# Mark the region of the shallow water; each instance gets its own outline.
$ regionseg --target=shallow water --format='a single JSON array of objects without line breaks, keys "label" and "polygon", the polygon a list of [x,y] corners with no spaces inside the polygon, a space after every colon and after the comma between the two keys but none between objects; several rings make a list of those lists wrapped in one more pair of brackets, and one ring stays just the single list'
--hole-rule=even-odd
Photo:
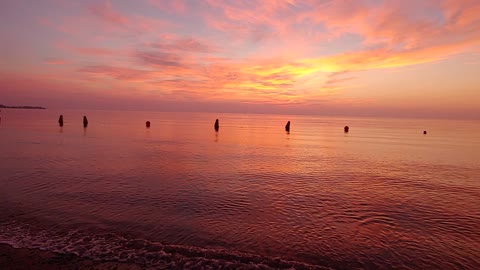
[{"label": "shallow water", "polygon": [[[300,116],[96,111],[1,110],[0,115],[0,241],[19,247],[30,247],[74,253],[92,258],[131,261],[153,266],[161,260],[169,260],[175,265],[187,268],[214,266],[240,267],[240,262],[247,266],[308,268],[318,266],[337,268],[409,268],[480,269],[480,128],[479,121],[401,119],[347,118]],[[82,114],[88,115],[89,125],[85,130],[82,125]],[[65,125],[59,128],[57,122],[60,112],[64,115]],[[220,130],[216,133],[212,127],[216,118],[220,118]],[[291,133],[283,131],[287,120],[291,121]],[[345,125],[351,126],[348,134],[342,133]],[[152,121],[151,129],[144,128],[147,120]]]}]

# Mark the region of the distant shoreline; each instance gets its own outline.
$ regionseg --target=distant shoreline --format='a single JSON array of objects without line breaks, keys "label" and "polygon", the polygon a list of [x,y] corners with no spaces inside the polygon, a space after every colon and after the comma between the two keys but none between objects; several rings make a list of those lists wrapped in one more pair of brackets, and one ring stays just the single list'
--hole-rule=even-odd
[{"label": "distant shoreline", "polygon": [[45,107],[37,106],[10,106],[0,105],[0,109],[46,109]]}]

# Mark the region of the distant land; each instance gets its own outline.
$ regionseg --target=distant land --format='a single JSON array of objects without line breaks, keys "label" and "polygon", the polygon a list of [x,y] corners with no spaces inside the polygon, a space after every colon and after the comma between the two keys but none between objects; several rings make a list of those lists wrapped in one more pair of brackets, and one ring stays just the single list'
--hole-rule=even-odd
[{"label": "distant land", "polygon": [[17,109],[46,109],[45,107],[35,106],[8,106],[0,104],[0,109],[4,108]]}]

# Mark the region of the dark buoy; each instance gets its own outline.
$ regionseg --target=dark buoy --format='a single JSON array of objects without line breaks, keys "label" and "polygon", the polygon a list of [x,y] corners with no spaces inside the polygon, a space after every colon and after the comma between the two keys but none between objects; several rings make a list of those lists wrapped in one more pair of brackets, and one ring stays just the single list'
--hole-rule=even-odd
[{"label": "dark buoy", "polygon": [[349,126],[345,126],[344,128],[344,132],[347,133],[349,132]]},{"label": "dark buoy", "polygon": [[86,116],[84,116],[83,119],[83,126],[86,127],[88,126],[88,121]]},{"label": "dark buoy", "polygon": [[290,130],[290,121],[288,121],[285,127],[285,129],[288,133]]},{"label": "dark buoy", "polygon": [[63,115],[60,115],[58,122],[60,127],[62,127],[64,122],[63,119]]},{"label": "dark buoy", "polygon": [[427,133],[427,131],[423,131],[423,134],[426,135]]},{"label": "dark buoy", "polygon": [[150,121],[146,121],[146,127],[149,128],[150,128]]},{"label": "dark buoy", "polygon": [[217,132],[219,129],[219,121],[217,118],[214,125],[214,128]]}]

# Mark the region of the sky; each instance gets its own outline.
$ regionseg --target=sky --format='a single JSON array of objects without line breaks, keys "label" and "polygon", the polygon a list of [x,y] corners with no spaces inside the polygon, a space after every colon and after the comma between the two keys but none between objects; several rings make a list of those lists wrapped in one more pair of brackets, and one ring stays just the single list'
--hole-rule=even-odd
[{"label": "sky", "polygon": [[0,4],[0,105],[36,105],[59,109],[151,110],[333,115],[462,118],[480,118],[480,0],[406,0],[402,1],[356,0],[139,0],[81,0],[2,0]]}]

